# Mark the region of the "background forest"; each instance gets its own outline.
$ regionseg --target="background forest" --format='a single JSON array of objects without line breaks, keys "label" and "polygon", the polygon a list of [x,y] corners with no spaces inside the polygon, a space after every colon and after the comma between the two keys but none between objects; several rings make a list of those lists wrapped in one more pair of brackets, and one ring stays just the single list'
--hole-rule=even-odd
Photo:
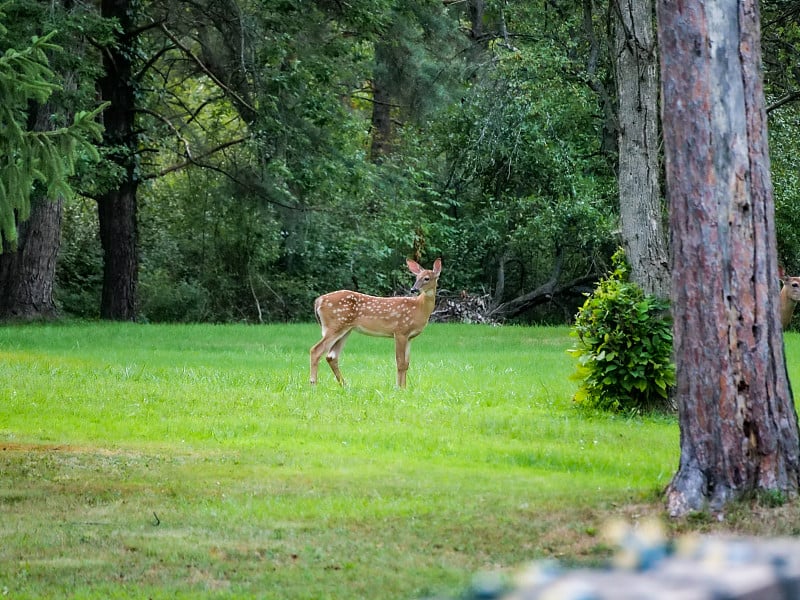
[{"label": "background forest", "polygon": [[[427,267],[438,256],[443,258],[442,296],[475,296],[482,315],[497,319],[560,323],[570,320],[620,244],[617,143],[619,128],[613,24],[620,3],[613,0],[198,0],[101,0],[97,2],[13,0],[3,5],[0,49],[35,47],[48,33],[46,53],[58,91],[25,101],[26,126],[33,131],[53,131],[109,102],[99,117],[103,138],[79,146],[69,192],[33,187],[29,220],[18,222],[18,240],[6,233],[0,263],[0,315],[31,318],[63,315],[126,320],[248,322],[309,320],[314,296],[341,287],[377,294],[395,293],[411,284],[403,260],[411,256]],[[800,2],[762,1],[763,48],[780,261],[789,273],[800,273],[800,144],[796,137],[800,116]]]}]

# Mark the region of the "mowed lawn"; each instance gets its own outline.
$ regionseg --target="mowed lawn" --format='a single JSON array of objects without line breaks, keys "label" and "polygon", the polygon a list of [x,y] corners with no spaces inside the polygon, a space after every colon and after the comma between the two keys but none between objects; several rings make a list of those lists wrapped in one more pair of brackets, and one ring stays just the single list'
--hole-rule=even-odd
[{"label": "mowed lawn", "polygon": [[[407,390],[395,389],[393,341],[352,335],[340,362],[348,387],[339,388],[326,364],[320,364],[320,384],[308,386],[308,349],[320,336],[316,325],[147,325],[91,323],[0,327],[0,597],[156,598],[211,597],[308,598],[415,598],[459,594],[475,573],[488,570],[509,572],[531,560],[554,556],[567,562],[600,562],[611,552],[599,533],[608,518],[635,519],[661,511],[660,493],[676,469],[679,456],[677,422],[671,415],[634,418],[586,413],[572,406],[574,361],[565,353],[572,343],[568,328],[430,325],[413,344]],[[799,340],[791,333],[787,342],[791,375],[798,379]],[[794,513],[783,511],[783,530],[792,532]]]}]

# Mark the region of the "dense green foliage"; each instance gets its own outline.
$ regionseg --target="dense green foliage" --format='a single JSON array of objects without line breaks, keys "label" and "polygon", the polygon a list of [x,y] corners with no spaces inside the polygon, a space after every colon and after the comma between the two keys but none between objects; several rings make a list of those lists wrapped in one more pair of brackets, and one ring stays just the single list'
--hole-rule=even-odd
[{"label": "dense green foliage", "polygon": [[543,45],[499,55],[493,70],[472,87],[469,95],[438,127],[439,141],[448,160],[449,172],[445,192],[457,221],[452,224],[454,235],[447,248],[456,248],[461,269],[473,269],[460,276],[468,281],[491,281],[500,261],[508,263],[506,300],[546,279],[559,268],[559,275],[567,279],[591,271],[594,265],[605,263],[613,245],[616,208],[612,172],[600,152],[599,121],[594,113],[597,103],[588,87],[563,77],[567,60],[564,54]]},{"label": "dense green foliage", "polygon": [[[601,3],[396,0],[337,2],[205,0],[190,2],[131,2],[133,58],[137,137],[134,178],[138,185],[139,318],[146,321],[286,321],[311,319],[310,300],[318,293],[344,287],[379,294],[391,294],[408,285],[402,260],[410,255],[426,265],[439,255],[445,260],[442,294],[486,294],[492,310],[548,283],[566,284],[564,293],[506,316],[524,321],[564,322],[579,308],[584,282],[600,276],[618,243],[613,104],[613,65],[603,39],[607,6]],[[112,42],[121,23],[102,19],[91,5],[14,0],[5,4],[14,21],[11,47],[26,48],[32,36],[57,31],[52,41],[68,49],[48,55],[60,91],[52,116],[63,127],[71,109],[83,116],[95,108],[93,94],[102,72],[101,50]],[[789,272],[800,269],[797,164],[793,63],[799,24],[784,2],[764,2],[764,19],[772,24],[764,38],[767,100],[778,106],[769,113],[780,257]],[[92,204],[121,174],[110,162],[69,180],[85,199],[68,203],[56,293],[65,314],[97,317],[104,264]],[[46,179],[64,183],[74,164],[44,161],[63,175],[39,170]],[[3,212],[6,236],[14,212]],[[375,155],[375,140],[387,142],[380,155]],[[383,108],[385,130],[379,129],[379,108]],[[24,199],[15,216],[25,216]]]},{"label": "dense green foliage", "polygon": [[797,130],[800,113],[797,90],[800,86],[800,74],[795,67],[800,57],[800,5],[794,0],[771,0],[761,3],[762,19],[762,27],[765,76],[765,90],[767,102],[772,183],[774,188],[779,261],[791,276],[800,272],[800,181],[798,177],[799,159]]},{"label": "dense green foliage", "polygon": [[675,367],[672,361],[672,338],[671,321],[667,317],[667,303],[644,293],[637,285],[628,280],[628,269],[623,253],[621,249],[611,258],[615,269],[599,282],[597,287],[578,312],[572,334],[577,341],[570,353],[577,358],[578,366],[574,378],[582,382],[574,400],[580,405],[618,412],[634,413],[667,407],[670,390],[675,381]]},{"label": "dense green foliage", "polygon": [[[580,12],[565,21],[541,18],[544,9],[519,5],[503,11],[490,2],[481,23],[471,25],[466,5],[386,0],[378,3],[274,2],[238,6],[242,19],[214,18],[214,3],[187,4],[189,18],[179,19],[165,5],[142,4],[142,17],[157,16],[165,28],[142,28],[141,113],[141,176],[147,184],[139,187],[140,317],[149,321],[275,321],[311,319],[311,300],[319,293],[344,286],[375,294],[390,294],[408,286],[403,259],[412,255],[425,264],[440,255],[444,260],[443,293],[488,293],[501,303],[552,279],[568,280],[594,272],[614,246],[615,203],[612,163],[601,153],[596,98],[579,76],[582,62],[574,40]],[[71,205],[59,272],[59,298],[65,311],[85,316],[95,316],[101,280],[97,275],[96,235],[82,205]],[[375,82],[383,83],[390,97],[391,151],[376,161],[371,155]],[[577,307],[578,291],[562,305],[556,302],[522,318],[561,321]],[[517,31],[514,45],[503,42],[502,29]],[[210,70],[199,70],[177,42]],[[471,39],[469,26],[481,26],[481,40]],[[210,85],[210,72],[226,87]]]}]

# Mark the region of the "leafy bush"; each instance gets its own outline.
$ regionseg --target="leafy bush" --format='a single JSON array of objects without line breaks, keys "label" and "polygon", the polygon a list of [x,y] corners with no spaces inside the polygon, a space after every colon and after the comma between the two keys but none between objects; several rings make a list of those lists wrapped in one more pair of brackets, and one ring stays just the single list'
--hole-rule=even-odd
[{"label": "leafy bush", "polygon": [[579,311],[571,335],[578,340],[569,352],[578,359],[577,371],[573,377],[582,381],[574,401],[583,406],[618,412],[639,412],[668,406],[669,392],[675,381],[675,368],[671,359],[672,347],[671,321],[667,313],[668,303],[645,294],[636,284],[628,281],[629,271],[623,252],[619,249],[612,258],[614,269],[605,279],[601,280]]}]

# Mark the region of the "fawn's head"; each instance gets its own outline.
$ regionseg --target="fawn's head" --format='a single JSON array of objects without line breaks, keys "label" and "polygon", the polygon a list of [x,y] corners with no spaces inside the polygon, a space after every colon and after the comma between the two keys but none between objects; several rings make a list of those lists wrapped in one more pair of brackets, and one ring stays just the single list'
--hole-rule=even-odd
[{"label": "fawn's head", "polygon": [[416,275],[416,281],[410,290],[424,293],[435,292],[439,276],[441,272],[441,259],[437,258],[434,262],[433,268],[429,270],[423,268],[416,262],[410,259],[406,260],[409,270]]},{"label": "fawn's head", "polygon": [[785,300],[795,303],[800,302],[800,277],[787,277],[781,267],[779,270],[779,277],[783,284],[781,291],[781,297]]},{"label": "fawn's head", "polygon": [[800,301],[800,277],[789,277],[784,280],[784,285],[782,290],[782,294],[785,294],[788,299],[796,303]]}]

